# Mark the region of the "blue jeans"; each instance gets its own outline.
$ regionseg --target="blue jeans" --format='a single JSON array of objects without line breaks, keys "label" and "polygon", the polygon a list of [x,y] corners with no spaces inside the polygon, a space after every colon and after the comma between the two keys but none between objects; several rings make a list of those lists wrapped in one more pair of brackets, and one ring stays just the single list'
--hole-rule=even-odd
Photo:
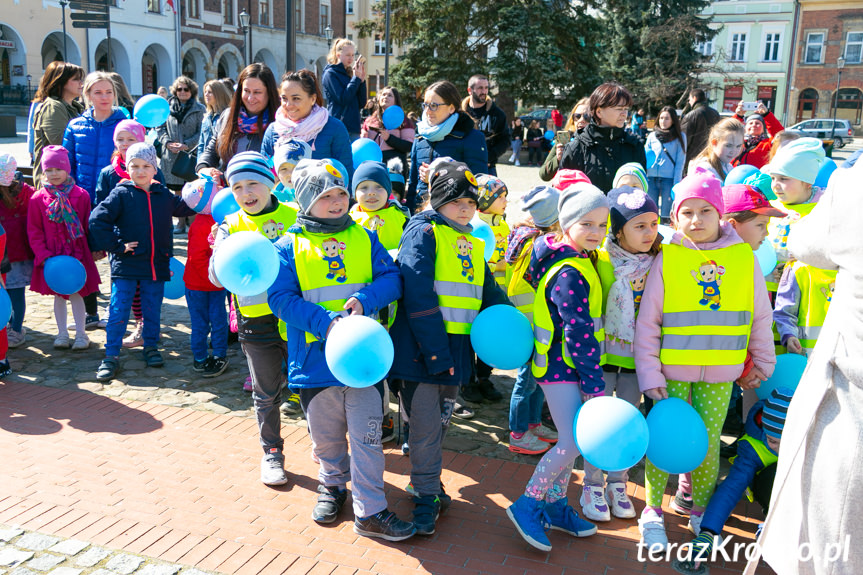
[{"label": "blue jeans", "polygon": [[509,427],[512,432],[523,433],[527,431],[529,425],[540,423],[544,394],[542,389],[537,384],[535,379],[530,370],[530,363],[519,368],[511,396],[509,419]]},{"label": "blue jeans", "polygon": [[191,332],[190,345],[194,360],[200,362],[208,358],[207,336],[210,334],[214,357],[225,358],[227,353],[228,323],[225,298],[225,290],[207,291],[191,290],[187,288],[185,294],[191,321]]},{"label": "blue jeans", "polygon": [[125,333],[137,285],[140,284],[140,293],[143,316],[143,336],[145,348],[157,347],[161,324],[161,309],[164,291],[164,282],[147,279],[133,279],[113,278],[112,283],[112,291],[109,310],[109,316],[106,328],[106,342],[105,349],[107,357],[118,357],[122,344],[122,340]]},{"label": "blue jeans", "polygon": [[648,194],[657,204],[660,208],[660,217],[670,217],[672,203],[671,190],[674,184],[673,178],[650,177],[648,180]]},{"label": "blue jeans", "polygon": [[21,332],[23,324],[26,308],[25,287],[15,288],[7,289],[7,292],[10,298],[12,310],[9,322],[11,329],[17,332]]}]

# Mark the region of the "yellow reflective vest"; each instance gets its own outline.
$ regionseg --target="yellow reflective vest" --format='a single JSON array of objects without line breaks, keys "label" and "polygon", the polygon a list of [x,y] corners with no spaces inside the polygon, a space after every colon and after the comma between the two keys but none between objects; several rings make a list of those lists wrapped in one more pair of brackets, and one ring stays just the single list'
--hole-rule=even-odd
[{"label": "yellow reflective vest", "polygon": [[468,234],[461,233],[446,225],[434,223],[433,228],[436,243],[434,286],[447,334],[470,334],[471,325],[478,314],[482,303],[483,287],[487,266],[483,256],[485,242]]},{"label": "yellow reflective vest", "polygon": [[489,266],[493,272],[494,279],[502,289],[506,289],[512,274],[511,266],[507,266],[504,258],[508,243],[507,242],[510,233],[510,229],[503,216],[481,213],[479,218],[490,226],[495,236],[495,249],[491,258],[488,262]]},{"label": "yellow reflective vest", "polygon": [[373,212],[364,212],[358,203],[350,212],[352,219],[364,228],[376,232],[381,243],[387,251],[398,248],[407,216],[398,208],[391,205]]},{"label": "yellow reflective vest", "polygon": [[[287,233],[288,229],[296,222],[297,210],[285,204],[279,203],[275,211],[260,215],[260,214],[251,215],[242,210],[224,217],[230,234],[242,231],[251,231],[260,233],[274,242]],[[235,305],[242,315],[246,317],[261,317],[272,313],[267,301],[267,292],[253,296],[240,296],[233,294]],[[279,319],[278,328],[282,339],[286,340],[286,324]]]},{"label": "yellow reflective vest", "polygon": [[535,238],[531,238],[525,241],[521,254],[512,269],[512,276],[508,284],[507,293],[510,302],[520,311],[533,323],[533,309],[535,296],[536,292],[530,284],[523,278],[530,264],[532,250]]},{"label": "yellow reflective vest", "polygon": [[697,250],[674,244],[663,246],[663,266],[664,296],[661,332],[662,336],[660,359],[663,364],[676,365],[735,365],[744,363],[750,335],[754,309],[754,253],[748,244],[740,243],[714,250]]},{"label": "yellow reflective vest", "polygon": [[[778,456],[769,450],[763,441],[754,438],[746,434],[737,441],[747,443],[752,447],[762,464],[763,468],[770,466],[778,461]],[[745,494],[747,498],[750,502],[754,502],[754,495],[750,487],[747,487]],[[729,460],[733,465],[736,455]]]},{"label": "yellow reflective vest", "polygon": [[[564,267],[569,266],[577,269],[587,281],[589,289],[588,302],[589,312],[594,324],[594,335],[600,348],[600,357],[599,366],[606,363],[605,346],[605,335],[602,316],[602,289],[599,277],[589,258],[581,258],[573,257],[563,259],[551,267],[543,276],[540,281],[536,293],[540,296],[535,298],[533,312],[535,348],[531,369],[534,376],[540,378],[548,371],[548,354],[555,329],[545,295],[548,284]],[[570,352],[567,348],[565,340],[561,342],[564,362],[571,368],[575,368]]]},{"label": "yellow reflective vest", "polygon": [[[768,225],[768,236],[767,241],[771,242],[777,254],[777,265],[775,269],[782,271],[790,257],[787,248],[787,242],[791,226],[810,213],[818,203],[811,203],[787,205],[777,199],[770,202],[774,207],[788,213],[786,217],[782,218],[772,217]],[[773,280],[772,275],[767,273],[768,270],[761,270],[765,273],[768,292],[776,292],[778,288],[778,282]]]},{"label": "yellow reflective vest", "polygon": [[[635,369],[634,351],[632,342],[625,342],[606,334],[606,364],[629,369]],[[616,279],[614,273],[614,268],[609,255],[604,246],[597,250],[597,257],[596,266],[602,288],[602,318],[606,318],[609,293],[612,285]],[[634,301],[636,318],[638,313],[642,295],[646,282],[647,274],[639,280],[639,285],[630,285]]]},{"label": "yellow reflective vest", "polygon": [[794,273],[800,292],[800,298],[798,310],[798,338],[807,355],[811,353],[818,338],[831,302],[836,278],[836,271],[819,269],[798,262],[794,267]]},{"label": "yellow reflective vest", "polygon": [[[293,250],[298,278],[303,297],[307,301],[321,306],[326,310],[340,313],[344,312],[344,304],[351,295],[374,281],[371,254],[371,240],[365,229],[358,225],[353,225],[335,235],[310,233],[305,231],[294,234]],[[314,342],[318,339],[310,333],[306,332],[306,343]]]}]

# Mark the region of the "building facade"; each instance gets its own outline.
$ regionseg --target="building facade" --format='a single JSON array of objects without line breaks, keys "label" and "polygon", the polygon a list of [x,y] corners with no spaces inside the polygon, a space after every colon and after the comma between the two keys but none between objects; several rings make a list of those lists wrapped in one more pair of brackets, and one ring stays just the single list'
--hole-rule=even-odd
[{"label": "building facade", "polygon": [[[386,71],[385,34],[377,33],[372,37],[360,38],[355,26],[358,22],[379,17],[372,9],[375,0],[346,0],[345,4],[346,18],[346,37],[354,42],[357,46],[357,52],[366,57],[367,61],[366,69],[368,73],[367,84],[369,97],[375,96],[380,89],[386,86],[385,69]],[[391,42],[389,64],[391,70],[397,59],[403,52],[400,46],[396,45]]]},{"label": "building facade", "polygon": [[793,121],[801,121],[812,118],[832,118],[835,113],[836,118],[850,120],[857,134],[861,134],[861,115],[863,111],[863,5],[860,1],[814,0],[801,0],[800,30],[794,56],[795,65],[791,79],[792,91],[790,105]]}]

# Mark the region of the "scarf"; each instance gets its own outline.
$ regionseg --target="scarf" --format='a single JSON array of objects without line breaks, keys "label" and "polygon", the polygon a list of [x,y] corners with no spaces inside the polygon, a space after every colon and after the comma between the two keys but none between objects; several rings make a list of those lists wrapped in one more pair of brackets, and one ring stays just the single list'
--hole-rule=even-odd
[{"label": "scarf", "polygon": [[421,120],[417,124],[417,134],[432,142],[437,142],[442,140],[449,135],[456,123],[459,117],[457,112],[453,113],[449,118],[440,124],[433,126],[428,123],[427,114],[424,110]]},{"label": "scarf", "polygon": [[769,138],[766,131],[759,135],[751,135],[745,136],[744,140],[745,146],[745,151],[748,151],[755,147],[762,141]]},{"label": "scarf", "polygon": [[182,122],[194,104],[194,99],[190,97],[184,104],[179,98],[173,97],[170,101],[170,115],[176,119],[178,124]]},{"label": "scarf", "polygon": [[312,108],[308,116],[297,122],[293,121],[287,116],[282,107],[279,107],[276,113],[275,128],[276,133],[279,139],[276,145],[282,144],[290,140],[301,140],[311,144],[311,148],[314,152],[315,148],[314,143],[318,135],[327,123],[329,118],[329,114],[326,108],[321,107],[315,104]]},{"label": "scarf", "polygon": [[132,180],[126,168],[125,161],[121,154],[116,154],[112,156],[111,163],[115,171],[121,179],[125,179]]},{"label": "scarf", "polygon": [[[259,129],[258,122],[258,115],[250,116],[248,114],[244,107],[240,107],[237,130],[242,133],[247,134],[253,134],[258,133]],[[269,113],[266,108],[262,113],[262,129],[266,129],[269,124]]]},{"label": "scarf", "polygon": [[62,186],[56,186],[46,183],[44,187],[48,191],[52,198],[47,207],[47,214],[50,221],[57,223],[63,223],[69,235],[73,240],[78,239],[84,236],[83,228],[78,215],[73,208],[69,199],[69,193],[75,185],[73,180],[70,177]]},{"label": "scarf", "polygon": [[540,231],[536,228],[525,226],[519,226],[512,231],[509,237],[504,259],[508,264],[513,265],[517,262],[527,241],[540,235]]},{"label": "scarf", "polygon": [[673,141],[677,137],[670,131],[672,130],[667,130],[656,127],[653,132],[659,142],[665,144]]},{"label": "scarf", "polygon": [[295,223],[288,232],[297,233],[304,231],[311,233],[322,234],[335,234],[343,231],[356,223],[352,218],[348,212],[337,218],[317,218],[304,213],[302,211],[297,214],[297,218]]},{"label": "scarf", "polygon": [[636,317],[636,308],[632,289],[630,282],[644,277],[648,272],[654,260],[654,256],[642,253],[634,254],[625,250],[609,237],[606,242],[607,251],[614,269],[615,280],[612,284],[609,292],[605,324],[606,334],[611,337],[631,344],[634,340]]}]

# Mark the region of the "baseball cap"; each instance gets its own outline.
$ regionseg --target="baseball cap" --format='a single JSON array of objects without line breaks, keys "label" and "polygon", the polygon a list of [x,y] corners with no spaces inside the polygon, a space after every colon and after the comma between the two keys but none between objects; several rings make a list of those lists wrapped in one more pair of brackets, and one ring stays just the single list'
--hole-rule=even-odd
[{"label": "baseball cap", "polygon": [[786,217],[786,213],[772,206],[762,192],[753,186],[745,184],[730,184],[723,187],[722,191],[725,213],[731,213],[749,211],[762,215],[777,217]]}]

